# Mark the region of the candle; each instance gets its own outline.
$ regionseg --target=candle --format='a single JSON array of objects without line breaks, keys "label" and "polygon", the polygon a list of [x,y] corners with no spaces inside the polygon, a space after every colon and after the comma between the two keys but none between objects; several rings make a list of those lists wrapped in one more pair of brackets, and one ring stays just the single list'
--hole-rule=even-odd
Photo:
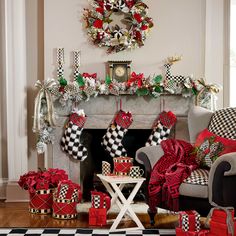
[{"label": "candle", "polygon": [[57,58],[58,64],[64,64],[64,48],[57,48]]},{"label": "candle", "polygon": [[75,67],[80,67],[80,58],[81,52],[77,50],[76,50],[72,53],[74,53],[74,63]]}]

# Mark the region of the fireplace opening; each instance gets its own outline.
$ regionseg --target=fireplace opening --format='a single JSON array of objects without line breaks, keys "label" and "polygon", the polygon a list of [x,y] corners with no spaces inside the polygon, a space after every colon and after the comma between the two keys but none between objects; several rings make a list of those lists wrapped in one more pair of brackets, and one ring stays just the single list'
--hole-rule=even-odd
[{"label": "fireplace opening", "polygon": [[[110,163],[113,171],[113,159],[105,149],[101,146],[102,137],[106,134],[106,129],[84,129],[81,139],[81,141],[88,150],[88,156],[81,164],[81,183],[83,190],[83,200],[88,202],[91,198],[91,193],[90,195],[91,190],[96,189],[100,191],[105,190],[103,186],[96,176],[96,174],[101,173],[102,169],[102,161],[106,161]],[[129,129],[122,141],[122,144],[126,150],[129,157],[135,158],[135,154],[138,149],[144,146],[146,142],[152,131],[151,129]],[[134,165],[139,165],[134,158]]]}]

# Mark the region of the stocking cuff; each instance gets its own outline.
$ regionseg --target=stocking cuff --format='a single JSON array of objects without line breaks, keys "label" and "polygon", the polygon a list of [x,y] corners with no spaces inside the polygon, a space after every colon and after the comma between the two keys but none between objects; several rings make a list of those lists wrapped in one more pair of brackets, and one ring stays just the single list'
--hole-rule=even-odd
[{"label": "stocking cuff", "polygon": [[133,121],[132,114],[129,112],[127,112],[120,110],[115,117],[114,122],[115,120],[115,123],[123,128],[127,129],[131,125]]},{"label": "stocking cuff", "polygon": [[176,124],[177,119],[175,115],[175,114],[170,111],[166,112],[167,111],[164,111],[159,115],[159,119],[162,125],[170,129],[173,125],[174,127],[175,122]]},{"label": "stocking cuff", "polygon": [[81,128],[83,127],[86,121],[87,117],[85,116],[80,116],[76,113],[72,113],[69,118],[69,122],[70,121],[74,124]]}]

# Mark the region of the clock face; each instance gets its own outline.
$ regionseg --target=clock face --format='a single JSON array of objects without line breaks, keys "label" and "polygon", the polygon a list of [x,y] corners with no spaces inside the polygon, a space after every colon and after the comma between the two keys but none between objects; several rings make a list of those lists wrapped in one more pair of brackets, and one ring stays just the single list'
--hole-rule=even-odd
[{"label": "clock face", "polygon": [[114,71],[116,76],[119,77],[120,77],[124,76],[125,72],[125,68],[122,66],[117,66]]}]

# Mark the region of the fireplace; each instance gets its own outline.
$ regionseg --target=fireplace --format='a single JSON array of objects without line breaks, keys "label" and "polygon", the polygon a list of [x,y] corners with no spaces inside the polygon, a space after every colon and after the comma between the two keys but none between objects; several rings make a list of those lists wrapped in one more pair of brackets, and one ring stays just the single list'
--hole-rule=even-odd
[{"label": "fireplace", "polygon": [[[101,140],[114,116],[117,111],[119,99],[115,96],[99,96],[99,97],[91,99],[87,102],[82,102],[77,105],[79,109],[84,109],[87,117],[81,140],[88,149],[89,153],[88,158],[81,162],[69,157],[61,151],[60,142],[63,132],[63,128],[72,107],[70,104],[62,109],[62,107],[58,104],[54,104],[59,117],[56,132],[55,143],[48,149],[48,155],[49,165],[55,168],[62,168],[66,170],[71,180],[80,184],[85,194],[86,195],[90,194],[89,191],[93,186],[94,173],[101,173],[101,161],[104,160],[113,164],[112,158],[105,151],[101,145]],[[131,111],[134,120],[123,140],[123,144],[127,151],[129,157],[135,157],[136,150],[144,145],[148,138],[151,132],[153,124],[160,112],[164,110],[168,111],[170,110],[176,114],[177,118],[177,123],[172,134],[176,138],[188,140],[187,119],[187,114],[190,107],[193,103],[191,98],[184,98],[180,95],[162,95],[159,99],[154,99],[143,97],[124,95],[122,98],[123,107],[121,108],[125,111]]]}]

